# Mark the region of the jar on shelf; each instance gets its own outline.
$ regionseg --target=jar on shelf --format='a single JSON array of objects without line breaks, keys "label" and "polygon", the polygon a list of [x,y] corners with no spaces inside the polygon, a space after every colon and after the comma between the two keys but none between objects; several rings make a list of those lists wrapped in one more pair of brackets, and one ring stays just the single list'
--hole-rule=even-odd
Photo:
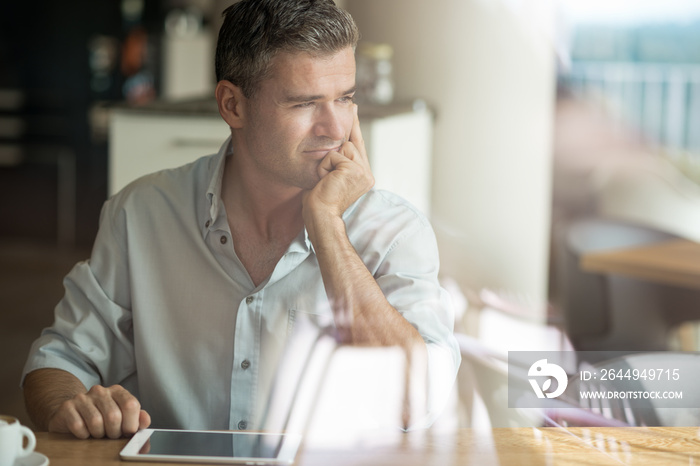
[{"label": "jar on shelf", "polygon": [[377,104],[388,104],[392,102],[394,94],[394,85],[391,60],[393,55],[393,46],[383,43],[359,43],[356,54],[357,70],[356,80],[357,84],[357,92],[356,97],[358,102],[367,102]]}]

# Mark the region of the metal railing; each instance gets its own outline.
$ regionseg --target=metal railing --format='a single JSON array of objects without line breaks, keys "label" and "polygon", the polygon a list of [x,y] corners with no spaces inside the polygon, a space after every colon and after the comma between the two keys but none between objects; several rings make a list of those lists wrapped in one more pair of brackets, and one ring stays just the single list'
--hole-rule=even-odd
[{"label": "metal railing", "polygon": [[646,139],[669,151],[690,153],[700,158],[700,64],[673,64],[618,62],[574,62],[569,73],[559,78],[575,92],[584,95],[596,94],[602,97],[615,116],[640,131]]}]

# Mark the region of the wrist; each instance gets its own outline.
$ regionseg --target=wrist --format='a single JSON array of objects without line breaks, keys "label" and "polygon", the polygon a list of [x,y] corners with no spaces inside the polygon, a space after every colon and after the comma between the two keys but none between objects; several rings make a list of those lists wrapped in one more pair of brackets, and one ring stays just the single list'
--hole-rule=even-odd
[{"label": "wrist", "polygon": [[307,222],[311,222],[324,221],[328,218],[336,217],[341,218],[343,212],[338,209],[335,205],[325,202],[317,196],[313,191],[309,191],[303,198],[302,203],[302,215],[306,223]]},{"label": "wrist", "polygon": [[345,235],[345,224],[341,215],[327,209],[312,209],[308,211],[304,210],[304,222],[310,239],[316,249],[322,248],[325,243],[324,238],[334,238],[338,235]]}]

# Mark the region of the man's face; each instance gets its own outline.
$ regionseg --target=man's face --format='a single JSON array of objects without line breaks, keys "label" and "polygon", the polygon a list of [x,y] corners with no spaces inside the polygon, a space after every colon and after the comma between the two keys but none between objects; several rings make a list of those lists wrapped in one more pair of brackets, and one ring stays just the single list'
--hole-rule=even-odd
[{"label": "man's face", "polygon": [[245,102],[246,120],[241,132],[244,151],[255,169],[268,181],[311,190],[319,180],[318,165],[329,151],[338,149],[349,137],[353,121],[353,97],[355,89],[355,58],[351,47],[329,56],[315,57],[305,53],[280,53],[272,59],[271,77],[261,82],[254,96]]}]

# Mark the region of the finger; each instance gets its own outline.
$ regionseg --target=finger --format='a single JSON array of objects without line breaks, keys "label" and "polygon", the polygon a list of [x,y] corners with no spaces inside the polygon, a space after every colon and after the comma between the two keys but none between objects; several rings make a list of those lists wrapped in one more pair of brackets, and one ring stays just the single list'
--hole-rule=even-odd
[{"label": "finger", "polygon": [[151,423],[151,418],[149,414],[144,410],[140,410],[138,418],[138,427],[137,431],[133,432],[123,432],[124,436],[128,437],[132,437],[135,433],[141,430],[145,429],[149,427]]},{"label": "finger", "polygon": [[149,427],[151,423],[151,418],[149,414],[145,410],[141,410],[140,412],[139,419],[139,429],[144,429]]},{"label": "finger", "polygon": [[69,400],[61,405],[59,409],[50,420],[48,427],[49,432],[64,433],[71,433],[76,437],[82,439],[86,439],[90,437],[90,433],[88,430],[82,417],[78,411],[73,400]]},{"label": "finger", "polygon": [[129,393],[121,387],[113,387],[107,388],[100,386],[93,386],[87,394],[94,402],[102,417],[103,427],[105,435],[110,438],[118,438],[122,436],[122,426],[123,416],[121,408],[114,397],[122,392]]},{"label": "finger", "polygon": [[95,404],[94,398],[84,394],[76,396],[74,399],[76,408],[89,432],[89,436],[96,438],[103,438],[105,435],[104,420],[100,411]]},{"label": "finger", "polygon": [[110,387],[113,399],[118,406],[121,414],[119,429],[120,430],[119,435],[131,435],[138,431],[139,427],[141,407],[139,402],[134,396],[121,386]]},{"label": "finger", "polygon": [[102,418],[102,423],[105,435],[110,438],[118,438],[122,436],[122,411],[112,397],[112,390],[101,386],[96,386],[91,388],[88,394],[93,400]]},{"label": "finger", "polygon": [[350,134],[349,138],[349,142],[353,144],[361,155],[366,159],[366,153],[364,140],[361,132],[359,119],[358,108],[357,104],[355,104],[353,109],[354,115],[353,123]]},{"label": "finger", "polygon": [[337,168],[341,163],[350,161],[350,159],[343,154],[336,151],[332,151],[327,154],[321,161],[318,167],[318,173],[320,178],[324,177],[329,173]]}]

